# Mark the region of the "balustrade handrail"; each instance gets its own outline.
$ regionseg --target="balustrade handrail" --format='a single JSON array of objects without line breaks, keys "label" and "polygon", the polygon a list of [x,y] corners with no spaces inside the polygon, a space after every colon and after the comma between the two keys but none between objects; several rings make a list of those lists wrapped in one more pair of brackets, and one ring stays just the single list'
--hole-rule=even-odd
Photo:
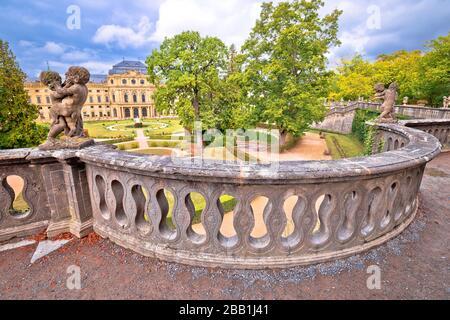
[{"label": "balustrade handrail", "polygon": [[85,163],[102,166],[119,170],[129,170],[148,175],[156,174],[162,177],[173,179],[184,179],[186,175],[194,179],[226,179],[225,181],[243,184],[264,183],[294,183],[298,181],[314,183],[322,181],[356,178],[362,175],[381,175],[409,167],[412,160],[418,165],[424,164],[439,154],[441,146],[436,138],[418,130],[397,125],[377,124],[378,129],[396,134],[407,140],[405,147],[394,152],[356,158],[338,160],[306,161],[281,161],[275,171],[265,170],[271,165],[251,164],[245,165],[246,170],[242,171],[242,164],[237,164],[214,160],[202,160],[200,167],[190,159],[179,159],[175,164],[170,156],[145,156],[111,149],[107,147],[91,147],[75,153]]}]

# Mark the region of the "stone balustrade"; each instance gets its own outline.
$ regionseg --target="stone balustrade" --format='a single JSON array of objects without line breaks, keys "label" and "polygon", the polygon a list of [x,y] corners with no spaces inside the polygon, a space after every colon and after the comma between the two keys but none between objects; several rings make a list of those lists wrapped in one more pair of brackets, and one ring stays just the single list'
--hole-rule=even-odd
[{"label": "stone balustrade", "polygon": [[[450,119],[450,109],[425,107],[414,105],[395,105],[395,113],[403,115],[415,119]],[[367,109],[376,110],[381,112],[381,103],[374,102],[356,101],[350,101],[346,102],[332,103],[328,106],[329,108],[329,114],[337,114],[335,113],[343,114],[351,112],[357,109]]]},{"label": "stone balustrade", "polygon": [[[81,238],[92,230],[92,210],[90,204],[89,189],[84,165],[73,153],[68,151],[46,152],[35,149],[0,150],[0,242],[14,237],[31,235],[45,230],[49,236],[55,236],[61,233],[69,232]],[[13,208],[13,202],[20,197],[28,206],[28,210],[18,211]],[[23,184],[22,190],[14,190],[11,180],[17,184]]]},{"label": "stone balustrade", "polygon": [[[0,151],[0,239],[29,233],[44,228],[61,232],[68,230],[81,236],[93,224],[94,231],[116,243],[147,256],[193,265],[233,268],[279,268],[320,262],[356,254],[381,244],[401,233],[414,219],[418,205],[418,193],[426,163],[439,154],[441,145],[436,137],[412,127],[426,127],[424,122],[420,124],[409,123],[404,125],[378,124],[378,139],[383,141],[384,152],[367,157],[330,161],[294,161],[280,162],[275,170],[270,164],[255,164],[244,166],[239,164],[195,159],[173,159],[169,157],[147,156],[117,151],[107,146],[98,145],[77,151],[40,152],[35,150]],[[25,197],[31,208],[30,213],[16,217],[11,214],[11,203],[14,197],[5,177],[15,174],[26,180]],[[193,222],[197,210],[191,196],[199,193],[205,204],[199,222]],[[220,199],[224,194],[235,198],[235,206],[231,213],[225,211]],[[262,232],[255,232],[256,224],[263,225]],[[442,122],[438,125],[450,130],[450,124]],[[226,223],[231,230],[223,231]]]}]

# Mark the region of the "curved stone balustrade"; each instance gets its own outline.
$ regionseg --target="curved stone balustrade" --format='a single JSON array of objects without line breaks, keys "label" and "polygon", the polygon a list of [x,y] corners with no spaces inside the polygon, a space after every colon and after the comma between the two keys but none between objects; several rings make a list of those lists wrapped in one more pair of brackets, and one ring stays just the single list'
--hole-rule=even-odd
[{"label": "curved stone balustrade", "polygon": [[[377,125],[378,131],[374,151],[382,152],[369,157],[329,161],[305,161],[281,162],[276,169],[269,165],[250,165],[246,167],[231,163],[179,159],[175,162],[169,157],[146,156],[117,151],[108,146],[98,145],[81,150],[39,151],[32,149],[0,151],[0,240],[36,232],[44,228],[52,235],[69,231],[78,236],[86,234],[92,225],[96,232],[118,244],[147,256],[194,265],[234,268],[276,268],[315,263],[352,255],[381,244],[402,232],[414,218],[418,205],[417,197],[426,163],[439,154],[441,146],[438,139],[427,133],[431,130],[444,144],[448,141],[450,121],[424,120],[395,125],[389,124]],[[24,199],[30,206],[30,211],[19,215],[12,214],[11,207],[14,196],[6,178],[15,174],[25,179]],[[200,223],[192,221],[196,210],[191,197],[195,192],[206,201]],[[218,199],[223,195],[233,196],[237,203],[231,213],[227,213]],[[256,225],[264,226],[256,233]],[[226,222],[230,230],[223,229]],[[425,131],[414,130],[413,126]]]},{"label": "curved stone balustrade", "polygon": [[[395,105],[395,114],[399,114],[410,117],[416,119],[450,119],[450,109],[438,108],[425,107],[413,105]],[[356,101],[350,101],[350,102],[338,104],[331,105],[329,114],[339,113],[340,114],[351,112],[357,109],[369,109],[374,110],[381,111],[381,103],[372,102]]]},{"label": "curved stone balustrade", "polygon": [[438,119],[432,120],[428,119],[426,120],[408,120],[400,121],[399,124],[408,127],[414,128],[425,132],[432,135],[439,140],[442,145],[444,149],[450,149],[450,119]]},{"label": "curved stone balustrade", "polygon": [[[403,231],[414,218],[418,204],[417,196],[426,164],[440,152],[440,143],[433,137],[420,131],[397,125],[379,125],[380,135],[395,150],[362,158],[327,161],[281,162],[277,171],[272,172],[262,165],[254,165],[244,170],[237,165],[213,161],[204,161],[200,167],[188,161],[176,164],[168,157],[143,156],[121,152],[102,147],[91,147],[76,154],[86,163],[96,232],[118,244],[145,255],[193,265],[250,268],[285,267],[319,262],[355,254],[381,244]],[[235,197],[237,204],[233,212],[234,236],[227,236],[221,232],[225,212],[218,198],[224,194]],[[201,217],[204,233],[195,228],[192,221],[195,211],[190,196],[193,192],[201,194],[207,203]],[[255,237],[252,232],[258,215],[258,210],[267,231],[263,236]],[[173,227],[166,220],[170,210],[167,190],[173,195]],[[255,209],[252,202],[259,197],[267,198],[265,206]],[[295,198],[292,214],[286,211],[286,201]]]}]

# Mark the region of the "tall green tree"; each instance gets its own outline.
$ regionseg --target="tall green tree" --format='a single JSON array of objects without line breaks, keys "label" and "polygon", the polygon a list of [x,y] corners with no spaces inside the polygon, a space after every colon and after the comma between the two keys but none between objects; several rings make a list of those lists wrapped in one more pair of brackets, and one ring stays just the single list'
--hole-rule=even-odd
[{"label": "tall green tree", "polygon": [[419,79],[419,65],[422,58],[422,53],[418,51],[407,52],[402,50],[389,54],[380,55],[373,63],[363,59],[361,55],[356,55],[350,60],[343,60],[337,70],[332,90],[328,98],[335,100],[339,100],[342,98],[346,100],[355,100],[360,97],[367,98],[373,97],[374,93],[374,85],[377,83],[383,83],[386,85],[396,81],[399,85],[399,101],[406,95],[413,101],[420,98],[418,93]]},{"label": "tall green tree", "polygon": [[46,138],[46,129],[36,124],[35,121],[39,115],[37,106],[33,105],[28,102],[28,96],[24,88],[24,83],[26,76],[22,71],[19,66],[14,55],[10,49],[7,42],[0,40],[0,149],[18,148],[35,146],[41,143]]},{"label": "tall green tree", "polygon": [[442,106],[443,96],[450,96],[450,32],[445,36],[439,37],[428,44],[429,51],[424,56],[420,64],[420,68],[419,72],[420,76],[420,84],[419,86],[421,94],[432,104],[436,106]]},{"label": "tall green tree", "polygon": [[350,60],[343,60],[338,68],[335,76],[333,80],[333,85],[329,95],[329,99],[336,101],[343,99],[346,100],[355,100],[361,97],[364,98],[368,98],[373,96],[373,89],[374,85],[373,80],[373,65],[369,62],[363,59],[361,55],[356,55]]},{"label": "tall green tree", "polygon": [[222,41],[215,37],[201,37],[199,32],[187,31],[170,38],[165,39],[158,50],[154,50],[147,59],[148,71],[150,80],[157,88],[154,96],[155,104],[158,110],[174,110],[178,115],[183,126],[187,129],[192,130],[194,121],[202,121],[205,128],[216,128],[220,123],[220,100],[222,92],[222,82],[227,71],[228,49]]},{"label": "tall green tree", "polygon": [[338,27],[338,19],[342,12],[336,10],[322,18],[318,11],[324,6],[324,2],[320,0],[295,0],[290,2],[282,2],[276,5],[271,2],[262,4],[262,12],[248,39],[242,48],[243,58],[244,96],[249,99],[249,104],[253,110],[253,121],[274,124],[279,128],[282,134],[290,133],[296,136],[301,135],[309,126],[313,122],[322,120],[324,116],[323,97],[327,96],[332,74],[327,68],[327,59],[326,55],[331,47],[340,44],[337,37]]},{"label": "tall green tree", "polygon": [[377,83],[383,83],[387,85],[395,81],[399,86],[399,95],[398,97],[400,103],[404,96],[410,97],[410,101],[418,100],[421,98],[418,92],[419,78],[419,66],[423,55],[421,51],[417,50],[409,52],[404,50],[400,50],[390,54],[384,54],[379,56],[373,65],[372,71],[373,70],[372,82],[373,86]]}]

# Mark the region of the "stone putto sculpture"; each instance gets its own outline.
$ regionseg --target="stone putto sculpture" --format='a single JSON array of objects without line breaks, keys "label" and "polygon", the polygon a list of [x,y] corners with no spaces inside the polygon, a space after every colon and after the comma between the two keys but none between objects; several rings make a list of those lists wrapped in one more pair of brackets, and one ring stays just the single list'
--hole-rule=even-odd
[{"label": "stone putto sculpture", "polygon": [[377,121],[383,123],[391,123],[396,122],[394,115],[394,108],[396,100],[398,96],[398,85],[395,83],[390,84],[390,86],[386,90],[384,84],[379,83],[375,85],[375,92],[376,90],[375,98],[378,99],[383,100],[383,103],[381,107],[382,112]]},{"label": "stone putto sculpture", "polygon": [[403,99],[403,104],[404,106],[408,105],[409,99],[409,97],[405,96]]},{"label": "stone putto sculpture", "polygon": [[450,106],[450,96],[448,97],[444,96],[443,99],[443,108],[448,109]]},{"label": "stone putto sculpture", "polygon": [[[64,83],[58,73],[51,71],[41,72],[40,79],[43,84],[47,85],[50,90],[50,97],[52,105],[50,111],[50,116],[52,120],[47,142],[39,147],[41,150],[50,150],[66,148],[73,149],[79,149],[93,144],[93,140],[85,138],[83,130],[82,108],[88,96],[88,90],[86,85],[91,77],[89,72],[86,68],[71,66],[66,73],[66,79]],[[59,140],[57,138],[63,131],[65,136],[63,139]]]}]

